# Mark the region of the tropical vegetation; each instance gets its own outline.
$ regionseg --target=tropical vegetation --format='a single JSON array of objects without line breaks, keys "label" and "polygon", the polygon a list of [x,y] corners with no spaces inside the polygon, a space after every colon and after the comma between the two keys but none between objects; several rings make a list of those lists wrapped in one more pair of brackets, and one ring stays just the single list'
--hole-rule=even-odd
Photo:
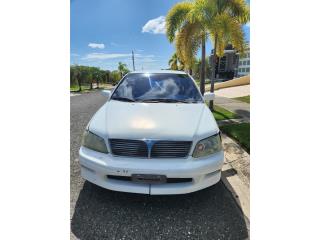
[{"label": "tropical vegetation", "polygon": [[113,71],[105,70],[95,67],[87,66],[72,65],[71,67],[70,65],[70,88],[73,90],[78,91],[82,91],[83,89],[84,88],[89,90],[93,89],[93,84],[95,83],[98,89],[100,83],[106,83],[115,84],[121,79],[121,75],[119,71],[117,70]]},{"label": "tropical vegetation", "polygon": [[[199,49],[201,49],[200,85],[200,90],[203,95],[205,88],[206,55],[205,52],[207,38],[210,38],[214,47],[212,62],[211,83],[211,92],[214,92],[215,65],[217,57],[223,56],[224,50],[227,44],[230,44],[242,54],[245,49],[244,34],[241,26],[249,21],[249,8],[245,0],[194,0],[177,3],[170,9],[166,17],[166,32],[169,42],[175,42],[177,56],[184,62],[185,69],[189,70],[193,68],[196,60],[195,57]],[[210,102],[210,108],[213,109],[213,102]]]},{"label": "tropical vegetation", "polygon": [[176,53],[174,53],[170,59],[169,58],[168,64],[171,70],[178,70],[178,58]]},{"label": "tropical vegetation", "polygon": [[[198,80],[199,79],[200,79],[201,70],[201,66],[202,64],[201,59],[195,59],[192,68],[193,77]],[[206,57],[205,62],[205,79],[209,79],[211,75],[212,70],[212,66],[213,65],[209,64],[209,57]]]},{"label": "tropical vegetation", "polygon": [[120,76],[121,78],[130,71],[125,63],[119,62],[118,65],[118,70],[120,74]]}]

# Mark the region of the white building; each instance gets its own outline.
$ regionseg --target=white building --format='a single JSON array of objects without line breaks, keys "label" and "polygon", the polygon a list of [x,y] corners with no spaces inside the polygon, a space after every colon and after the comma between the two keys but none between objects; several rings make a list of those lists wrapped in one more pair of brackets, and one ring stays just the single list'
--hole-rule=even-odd
[{"label": "white building", "polygon": [[249,48],[245,51],[244,55],[239,57],[238,66],[239,67],[235,68],[235,76],[239,77],[247,75],[251,74],[250,73],[250,48]]}]

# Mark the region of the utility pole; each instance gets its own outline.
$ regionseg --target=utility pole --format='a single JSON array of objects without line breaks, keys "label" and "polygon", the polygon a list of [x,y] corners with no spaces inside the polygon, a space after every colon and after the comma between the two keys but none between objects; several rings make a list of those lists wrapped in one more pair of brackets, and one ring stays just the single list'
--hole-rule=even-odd
[{"label": "utility pole", "polygon": [[134,57],[134,53],[132,49],[132,57],[133,67],[133,71],[135,71],[135,66]]}]

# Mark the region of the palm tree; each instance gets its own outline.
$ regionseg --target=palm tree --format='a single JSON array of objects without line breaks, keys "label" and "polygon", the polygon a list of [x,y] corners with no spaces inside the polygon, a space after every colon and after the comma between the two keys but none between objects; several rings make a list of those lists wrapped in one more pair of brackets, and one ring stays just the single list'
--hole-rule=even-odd
[{"label": "palm tree", "polygon": [[[245,47],[244,34],[241,26],[249,21],[249,8],[245,0],[204,0],[199,2],[197,11],[201,20],[205,23],[207,28],[210,35],[211,40],[214,46],[213,52],[212,63],[212,67],[210,92],[214,92],[215,67],[216,59],[223,56],[226,45],[231,43],[233,47],[243,54]],[[213,101],[210,101],[209,106],[212,111],[213,109]]]},{"label": "palm tree", "polygon": [[[249,19],[249,10],[245,0],[195,0],[191,2],[184,2],[176,4],[168,13],[166,20],[167,36],[170,42],[175,41],[177,54],[184,62],[187,68],[191,68],[194,62],[194,57],[201,45],[201,63],[200,86],[200,90],[203,95],[205,86],[205,45],[207,37],[209,35],[214,46],[214,50],[213,65],[214,65],[216,56],[222,56],[226,44],[230,42],[237,49],[242,53],[244,49],[244,39],[241,24],[246,23]],[[211,75],[211,90],[213,93],[215,70],[215,65]],[[211,102],[211,109],[213,109],[213,102]]]},{"label": "palm tree", "polygon": [[119,62],[118,65],[118,71],[120,72],[121,78],[127,73],[129,72],[129,71],[126,64],[121,62]]},{"label": "palm tree", "polygon": [[178,3],[171,8],[168,13],[166,17],[166,33],[168,38],[171,43],[175,40],[177,55],[184,63],[184,67],[190,70],[192,67],[195,55],[201,44],[201,58],[202,58],[200,82],[200,90],[202,94],[204,94],[205,74],[205,44],[207,36],[205,25],[200,18],[197,17],[196,8],[197,0],[191,2],[182,2]]},{"label": "palm tree", "polygon": [[178,58],[176,53],[174,53],[169,60],[168,65],[169,65],[171,70],[178,70]]}]

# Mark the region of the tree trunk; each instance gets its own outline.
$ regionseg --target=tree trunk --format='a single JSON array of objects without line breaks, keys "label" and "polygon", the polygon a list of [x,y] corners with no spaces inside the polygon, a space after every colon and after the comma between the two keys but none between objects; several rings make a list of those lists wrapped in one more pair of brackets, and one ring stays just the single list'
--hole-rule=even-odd
[{"label": "tree trunk", "polygon": [[202,43],[201,59],[202,59],[201,61],[201,65],[200,82],[200,91],[202,95],[204,95],[205,89],[205,53],[206,55],[205,50],[205,32],[202,37],[202,41],[201,45]]},{"label": "tree trunk", "polygon": [[81,81],[79,76],[77,79],[78,80],[79,92],[81,92],[82,91],[81,86]]},{"label": "tree trunk", "polygon": [[190,68],[189,71],[189,75],[192,76],[192,68]]},{"label": "tree trunk", "polygon": [[[217,36],[215,36],[214,43],[214,50],[212,60],[212,70],[211,79],[210,92],[214,92],[214,81],[215,77],[216,61],[216,54],[217,40]],[[214,103],[212,99],[209,103],[209,107],[212,112],[214,109]]]},{"label": "tree trunk", "polygon": [[110,76],[108,72],[107,75],[107,83],[110,83]]},{"label": "tree trunk", "polygon": [[93,89],[93,85],[91,80],[90,85],[90,90],[92,90]]},{"label": "tree trunk", "polygon": [[96,83],[97,81],[97,89],[99,89],[99,80],[97,79]]}]

